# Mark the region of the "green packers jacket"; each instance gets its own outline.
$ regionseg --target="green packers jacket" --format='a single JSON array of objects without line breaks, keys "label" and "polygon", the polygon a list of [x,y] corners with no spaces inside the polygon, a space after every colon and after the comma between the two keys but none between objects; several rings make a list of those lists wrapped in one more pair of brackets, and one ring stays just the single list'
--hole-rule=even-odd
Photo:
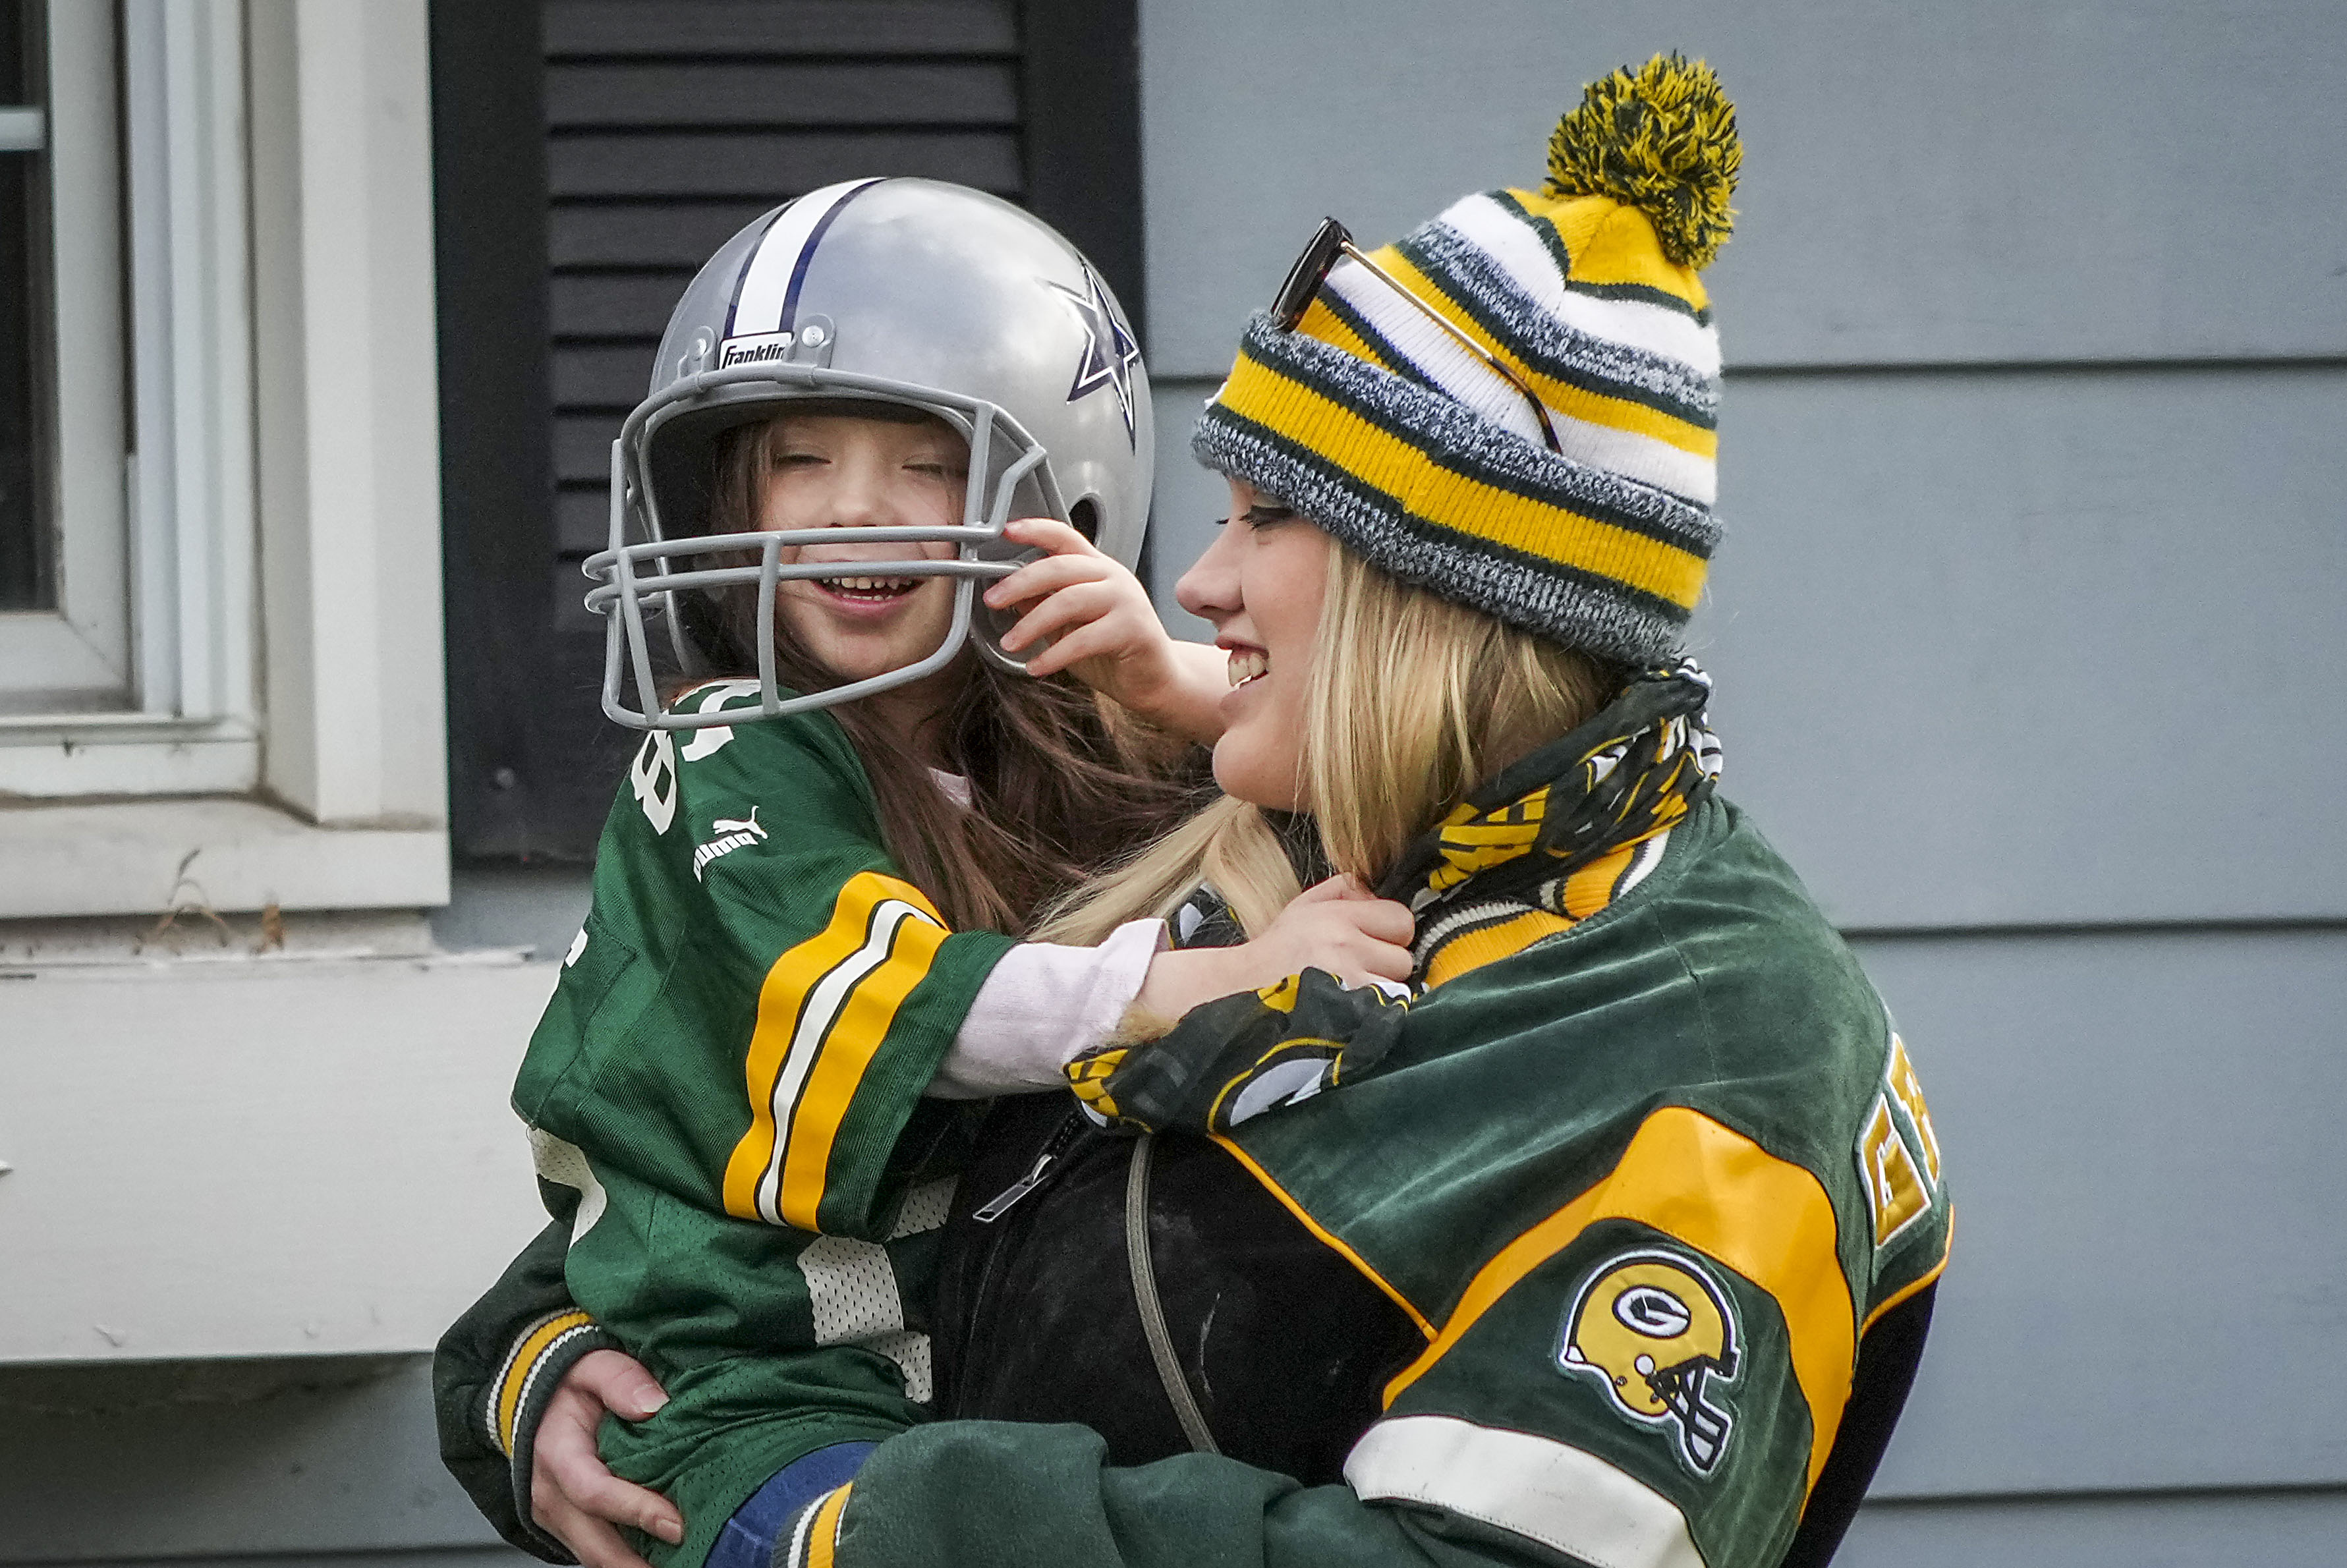
[{"label": "green packers jacket", "polygon": [[[1344,1300],[1335,1290],[1251,1304],[1231,1290],[1184,1313],[1168,1286],[1168,1338],[1221,1449],[1119,1464],[1100,1430],[1131,1427],[1113,1409],[1086,1425],[939,1419],[881,1445],[855,1481],[807,1506],[778,1562],[876,1568],[1002,1560],[1075,1565],[1570,1563],[1602,1568],[1755,1568],[1822,1561],[1850,1513],[1903,1398],[1951,1233],[1940,1150],[1908,1050],[1870,984],[1799,881],[1747,819],[1673,763],[1706,753],[1699,724],[1652,710],[1640,737],[1569,736],[1476,792],[1387,887],[1419,907],[1419,991],[1406,1003],[1317,976],[1199,1009],[1165,1040],[1071,1069],[1093,1111],[1177,1149],[1216,1148],[1412,1326],[1418,1342],[1359,1401],[1369,1412],[1333,1477],[1316,1484],[1243,1459],[1249,1393],[1209,1377],[1214,1311],[1253,1313],[1258,1340]],[[1103,1385],[1101,1405],[1132,1402],[1131,1381],[1082,1353],[1082,1312],[1059,1338],[1012,1330],[954,1356],[956,1384],[1031,1385],[1062,1360]],[[1214,1244],[1211,1213],[1194,1204],[1182,1224],[1144,1216],[1159,1277],[1178,1277]],[[1618,823],[1636,798],[1654,804],[1641,826],[1569,848],[1591,800]],[[1055,1272],[1106,1320],[1115,1287],[1073,1264]],[[983,1266],[948,1273],[980,1281],[953,1316],[983,1315],[998,1286]],[[1055,1226],[1048,1186],[1029,1199],[1036,1225]],[[1315,1402],[1350,1403],[1341,1375]]]},{"label": "green packers jacket", "polygon": [[[445,1342],[437,1370],[443,1441],[451,1467],[510,1539],[550,1558],[561,1549],[528,1523],[529,1446],[538,1415],[570,1362],[600,1344],[625,1348],[661,1378],[671,1401],[652,1421],[610,1425],[603,1453],[617,1472],[668,1491],[702,1529],[683,1549],[691,1562],[741,1499],[802,1452],[843,1440],[884,1438],[919,1419],[930,1379],[917,1293],[899,1292],[898,1277],[926,1278],[956,1163],[973,1111],[921,1097],[1008,938],[987,932],[949,933],[924,895],[893,873],[861,764],[834,720],[810,714],[647,737],[598,846],[592,907],[526,1055],[514,1092],[554,1224]],[[723,683],[684,700],[722,706],[744,693]]]}]

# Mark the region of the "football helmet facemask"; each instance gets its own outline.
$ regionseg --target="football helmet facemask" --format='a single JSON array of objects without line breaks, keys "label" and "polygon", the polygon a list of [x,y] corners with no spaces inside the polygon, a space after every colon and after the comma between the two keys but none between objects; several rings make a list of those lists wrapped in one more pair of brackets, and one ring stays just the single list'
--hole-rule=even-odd
[{"label": "football helmet facemask", "polygon": [[[967,641],[1000,668],[1024,668],[998,641],[1015,617],[990,610],[977,597],[982,586],[1037,554],[1003,537],[1011,518],[1043,515],[1071,522],[1127,569],[1138,562],[1153,468],[1151,403],[1137,343],[1116,300],[1082,255],[1049,226],[1012,205],[965,188],[917,178],[849,180],[807,194],[744,227],[701,268],[670,318],[646,400],[629,415],[612,446],[609,546],[588,561],[588,607],[608,617],[603,712],[635,729],[690,729],[835,704],[917,680],[949,663]],[[969,471],[960,524],[711,533],[709,512],[718,438],[808,399],[895,404],[940,418],[969,443]],[[781,579],[946,576],[955,580],[951,622],[939,646],[915,663],[814,692],[791,694],[776,682],[774,587]],[[656,687],[651,627],[662,622],[669,654],[687,679],[712,674],[716,619],[710,590],[754,584],[758,704],[707,704],[712,712],[663,712]],[[815,542],[954,546],[952,558],[784,563],[784,550]]]}]

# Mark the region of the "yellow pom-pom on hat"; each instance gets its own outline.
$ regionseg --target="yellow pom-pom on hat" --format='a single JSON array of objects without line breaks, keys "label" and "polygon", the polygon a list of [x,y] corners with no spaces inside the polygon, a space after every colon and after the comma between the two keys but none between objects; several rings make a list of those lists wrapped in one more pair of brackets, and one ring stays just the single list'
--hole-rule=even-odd
[{"label": "yellow pom-pom on hat", "polygon": [[1710,67],[1674,53],[1655,56],[1635,72],[1624,67],[1587,87],[1581,104],[1563,116],[1549,141],[1546,192],[1553,196],[1604,196],[1645,213],[1670,261],[1698,270],[1710,264],[1732,231],[1735,213],[1729,205],[1740,170],[1741,150],[1735,111]]},{"label": "yellow pom-pom on hat", "polygon": [[1700,272],[1728,236],[1740,152],[1734,110],[1710,67],[1672,53],[1594,82],[1552,135],[1542,187],[1474,192],[1361,262],[1339,257],[1290,327],[1257,315],[1192,443],[1201,461],[1277,497],[1383,570],[1523,629],[1624,663],[1669,658],[1702,591],[1715,546],[1720,347]]}]

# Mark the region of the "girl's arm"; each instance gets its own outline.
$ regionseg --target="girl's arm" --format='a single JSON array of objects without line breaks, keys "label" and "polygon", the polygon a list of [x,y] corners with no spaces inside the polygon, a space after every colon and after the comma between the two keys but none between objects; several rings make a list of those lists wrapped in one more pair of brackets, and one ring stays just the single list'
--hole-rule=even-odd
[{"label": "girl's arm", "polygon": [[1176,641],[1166,631],[1137,578],[1065,524],[1044,518],[1012,521],[1005,531],[1014,541],[1051,552],[989,588],[984,600],[996,610],[1021,607],[1025,612],[1001,640],[1005,651],[1017,654],[1047,638],[1053,640],[1027,666],[1040,677],[1068,669],[1084,682],[1161,728],[1206,745],[1219,738],[1224,726],[1219,705],[1229,688],[1226,655],[1212,646]]}]

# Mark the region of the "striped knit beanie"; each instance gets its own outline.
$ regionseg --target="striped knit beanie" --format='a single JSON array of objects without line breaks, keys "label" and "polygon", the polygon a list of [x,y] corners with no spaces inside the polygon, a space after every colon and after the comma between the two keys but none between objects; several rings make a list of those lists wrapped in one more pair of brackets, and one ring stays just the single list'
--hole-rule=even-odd
[{"label": "striped knit beanie", "polygon": [[1523,394],[1358,262],[1340,258],[1292,332],[1259,313],[1248,325],[1228,379],[1209,404],[1193,441],[1200,461],[1278,498],[1391,575],[1560,642],[1631,664],[1649,663],[1674,652],[1701,589],[1718,532],[1713,515],[1720,352],[1699,272],[1727,239],[1740,153],[1734,112],[1709,67],[1671,55],[1596,82],[1554,131],[1543,189],[1472,194],[1373,258],[1386,273],[1509,366],[1540,399],[1559,449],[1553,450]]}]

